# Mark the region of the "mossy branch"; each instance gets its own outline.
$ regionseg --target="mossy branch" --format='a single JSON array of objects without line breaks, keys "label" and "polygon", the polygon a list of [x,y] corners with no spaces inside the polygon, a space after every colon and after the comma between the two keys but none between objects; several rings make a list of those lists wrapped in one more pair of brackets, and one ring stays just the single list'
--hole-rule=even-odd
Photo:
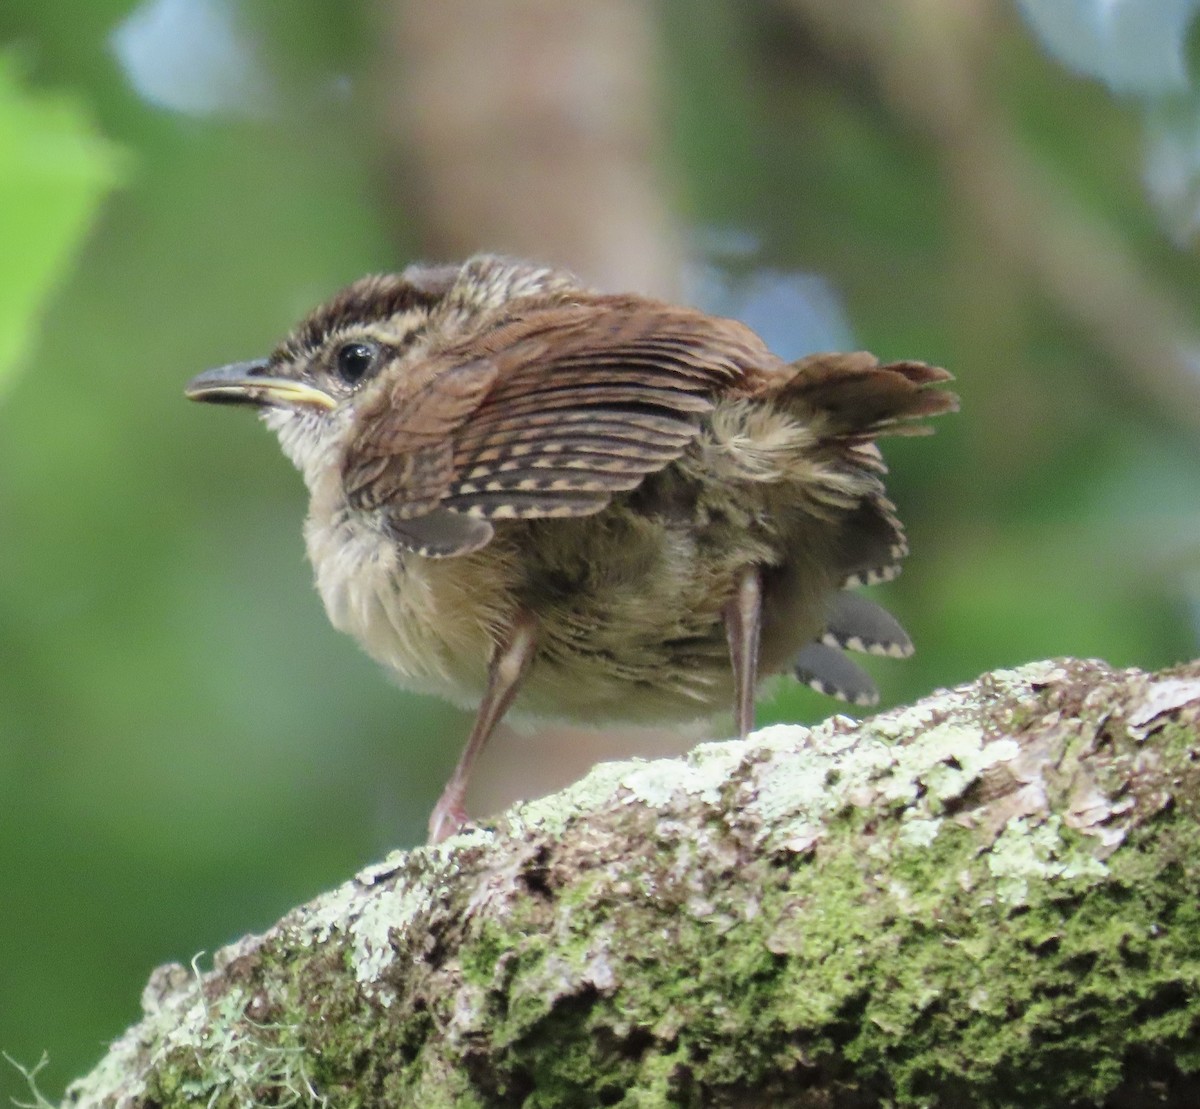
[{"label": "mossy branch", "polygon": [[1158,675],[1066,660],[1002,672],[860,723],[837,717],[816,728],[770,727],[746,741],[703,745],[683,760],[602,765],[565,793],[509,811],[495,827],[394,856],[219,955],[208,973],[160,967],[143,997],[146,1015],[66,1097],[68,1106],[280,1105],[435,1106],[1192,1106],[1200,1102],[1200,662]]}]

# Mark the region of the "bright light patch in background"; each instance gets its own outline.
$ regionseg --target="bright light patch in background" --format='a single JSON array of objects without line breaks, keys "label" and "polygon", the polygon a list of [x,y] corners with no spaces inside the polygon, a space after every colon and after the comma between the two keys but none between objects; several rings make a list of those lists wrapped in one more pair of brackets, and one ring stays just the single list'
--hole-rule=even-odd
[{"label": "bright light patch in background", "polygon": [[219,113],[261,116],[269,113],[274,102],[272,90],[250,44],[238,23],[234,6],[226,0],[146,0],[110,36],[110,45],[133,88],[146,100],[158,106],[186,114],[200,116]]},{"label": "bright light patch in background", "polygon": [[1193,96],[1183,105],[1165,105],[1152,113],[1146,124],[1146,148],[1143,177],[1147,193],[1167,230],[1178,247],[1186,249],[1200,238],[1200,107]]},{"label": "bright light patch in background", "polygon": [[[722,267],[719,262],[695,265],[685,276],[685,296],[687,301],[709,312],[740,320],[757,332],[773,352],[786,359],[795,359],[814,352],[856,349],[857,345],[837,292],[825,278],[816,274],[760,268],[738,273]],[[739,236],[737,253],[741,255],[752,249]],[[714,236],[710,232],[699,237],[706,242]]]},{"label": "bright light patch in background", "polygon": [[1200,9],[1200,0],[1018,0],[1020,9],[1046,51],[1071,70],[1105,82],[1113,92],[1137,98],[1144,106],[1146,149],[1142,173],[1146,191],[1164,229],[1182,249],[1200,241],[1200,95],[1193,87],[1188,68],[1188,35]]},{"label": "bright light patch in background", "polygon": [[1189,27],[1200,4],[1200,0],[1019,0],[1020,8],[1047,51],[1072,70],[1102,80],[1116,92],[1155,96],[1188,89],[1185,42]]}]

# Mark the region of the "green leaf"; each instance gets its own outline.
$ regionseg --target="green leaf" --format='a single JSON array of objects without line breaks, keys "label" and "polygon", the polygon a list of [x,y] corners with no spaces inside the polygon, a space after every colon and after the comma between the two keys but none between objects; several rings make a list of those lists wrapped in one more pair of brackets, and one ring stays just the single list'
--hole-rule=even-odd
[{"label": "green leaf", "polygon": [[13,59],[0,57],[0,244],[0,390],[9,383],[34,334],[39,310],[57,280],[65,273],[96,212],[102,198],[118,181],[121,159],[119,148],[98,134],[82,107],[67,96],[32,92],[21,86]]}]

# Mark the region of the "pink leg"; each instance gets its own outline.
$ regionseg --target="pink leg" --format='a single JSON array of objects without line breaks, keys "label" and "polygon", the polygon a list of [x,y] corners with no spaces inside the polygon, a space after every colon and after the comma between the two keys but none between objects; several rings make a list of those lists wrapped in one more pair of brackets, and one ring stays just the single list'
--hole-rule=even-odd
[{"label": "pink leg", "polygon": [[516,620],[506,639],[497,645],[489,666],[487,686],[465,748],[429,819],[429,844],[438,843],[459,831],[468,821],[464,801],[472,766],[517,693],[535,652],[536,644],[536,626],[532,617],[522,616]]},{"label": "pink leg", "polygon": [[762,611],[762,583],[759,568],[751,566],[743,570],[739,576],[735,595],[725,608],[723,614],[729,646],[734,679],[734,721],[740,737],[745,738],[753,728],[755,715],[755,696],[757,684]]}]

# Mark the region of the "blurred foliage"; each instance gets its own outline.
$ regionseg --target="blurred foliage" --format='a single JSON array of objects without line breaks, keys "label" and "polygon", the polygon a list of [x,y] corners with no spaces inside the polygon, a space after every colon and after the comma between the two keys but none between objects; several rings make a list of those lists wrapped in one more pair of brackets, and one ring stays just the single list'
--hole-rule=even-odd
[{"label": "blurred foliage", "polygon": [[[127,37],[134,5],[113,0],[68,7],[9,0],[0,12],[0,45],[16,62],[0,70],[0,342],[15,350],[10,321],[39,330],[0,409],[0,1048],[29,1064],[50,1049],[43,1085],[56,1091],[137,1014],[137,991],[151,969],[257,928],[393,845],[415,842],[468,724],[465,714],[396,692],[319,611],[298,535],[305,501],[300,481],[254,420],[185,405],[180,386],[197,369],[262,353],[301,312],[353,276],[405,262],[422,214],[381,204],[368,93],[370,26],[366,5],[210,3],[210,12],[256,76],[237,99],[203,97],[212,80],[185,70],[206,51],[154,43],[159,72],[139,70]],[[807,273],[818,276],[826,328],[779,321],[778,348],[850,327],[859,342],[885,356],[937,360],[956,371],[964,408],[929,440],[889,443],[893,494],[909,524],[914,554],[901,580],[881,591],[915,635],[917,658],[874,668],[891,703],[999,666],[1067,652],[1153,668],[1195,654],[1200,587],[1197,414],[1162,403],[994,247],[959,206],[934,144],[897,113],[859,59],[834,60],[782,5],[673,0],[663,5],[677,196],[716,298],[758,319]],[[1142,184],[1141,109],[1048,60],[1013,8],[991,32],[989,79],[1006,121],[1081,212],[1105,227],[1184,305],[1200,303],[1195,243],[1166,234]],[[69,275],[61,267],[103,187],[114,181],[114,148],[129,151],[124,177]],[[22,157],[8,128],[57,155],[54,184],[17,186]],[[787,691],[768,705],[763,718],[816,718],[832,706],[806,691]],[[13,250],[8,226],[47,245]],[[0,1096],[23,1091],[16,1072],[0,1076]],[[50,288],[50,305],[36,314],[34,294]]]},{"label": "blurred foliage", "polygon": [[20,86],[12,59],[0,57],[0,231],[6,262],[0,269],[0,385],[26,351],[40,304],[69,262],[101,198],[116,177],[117,157],[113,147],[96,136],[79,105],[65,98],[33,97]]}]

